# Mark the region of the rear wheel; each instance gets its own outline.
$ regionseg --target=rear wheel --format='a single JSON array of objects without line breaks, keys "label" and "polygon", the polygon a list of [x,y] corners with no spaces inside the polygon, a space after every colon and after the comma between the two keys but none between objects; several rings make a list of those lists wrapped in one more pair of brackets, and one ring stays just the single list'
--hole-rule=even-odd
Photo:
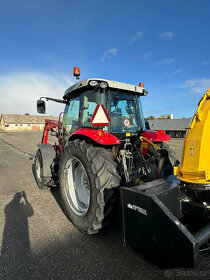
[{"label": "rear wheel", "polygon": [[77,139],[69,144],[62,156],[60,163],[59,179],[60,183],[60,192],[63,205],[68,219],[80,230],[89,234],[97,233],[100,230],[106,225],[110,223],[114,208],[115,208],[115,201],[113,188],[119,186],[120,178],[116,171],[117,164],[112,160],[111,153],[106,149],[99,147],[95,147],[83,141]]},{"label": "rear wheel", "polygon": [[35,157],[35,179],[37,184],[40,189],[47,189],[48,187],[49,181],[50,183],[51,178],[43,176],[43,162],[42,155],[40,150],[37,150]]},{"label": "rear wheel", "polygon": [[164,142],[155,143],[157,144],[160,148],[166,150],[168,155],[168,156],[165,160],[163,170],[164,168],[164,174],[165,176],[172,175],[173,173],[173,169],[174,167],[179,165],[180,163],[177,158],[176,159],[175,153],[171,148],[170,150],[169,145]]}]

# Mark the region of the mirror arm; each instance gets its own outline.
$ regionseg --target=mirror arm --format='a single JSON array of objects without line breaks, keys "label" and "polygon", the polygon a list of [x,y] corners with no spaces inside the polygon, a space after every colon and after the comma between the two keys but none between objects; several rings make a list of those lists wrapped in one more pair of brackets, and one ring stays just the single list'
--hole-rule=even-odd
[{"label": "mirror arm", "polygon": [[69,101],[61,99],[52,98],[48,97],[40,97],[40,101],[42,99],[46,99],[46,101],[50,101],[48,100],[52,101],[65,104],[69,105],[70,104]]}]

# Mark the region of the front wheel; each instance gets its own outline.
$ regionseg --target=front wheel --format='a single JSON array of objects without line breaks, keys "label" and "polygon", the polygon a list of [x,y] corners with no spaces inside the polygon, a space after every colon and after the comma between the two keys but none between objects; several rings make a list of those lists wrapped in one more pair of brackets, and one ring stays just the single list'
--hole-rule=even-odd
[{"label": "front wheel", "polygon": [[116,171],[117,164],[112,159],[111,152],[101,147],[95,147],[85,142],[85,141],[76,140],[71,142],[64,152],[61,159],[60,163],[59,178],[61,199],[68,219],[81,231],[90,234],[96,233],[110,223],[115,206],[115,198],[113,188],[119,186],[120,178]]},{"label": "front wheel", "polygon": [[47,189],[51,178],[43,176],[43,161],[41,151],[38,149],[35,156],[35,179],[37,184],[40,189]]}]

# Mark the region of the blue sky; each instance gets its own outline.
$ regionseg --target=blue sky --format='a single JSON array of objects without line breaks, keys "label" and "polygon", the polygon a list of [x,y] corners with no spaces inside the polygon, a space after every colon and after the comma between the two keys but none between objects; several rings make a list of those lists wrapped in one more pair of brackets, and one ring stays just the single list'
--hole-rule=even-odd
[{"label": "blue sky", "polygon": [[[73,83],[72,70],[74,66],[79,66],[81,71],[81,78],[99,77],[138,85],[141,81],[150,94],[142,99],[144,114],[157,116],[166,113],[173,113],[176,118],[192,116],[201,97],[210,86],[210,24],[209,20],[210,0],[137,0],[123,1],[79,0],[75,1],[67,0],[0,0],[0,113],[27,113],[36,114],[36,99],[44,95],[62,97],[65,89]],[[63,108],[53,104],[48,105],[48,114],[58,113]]]}]

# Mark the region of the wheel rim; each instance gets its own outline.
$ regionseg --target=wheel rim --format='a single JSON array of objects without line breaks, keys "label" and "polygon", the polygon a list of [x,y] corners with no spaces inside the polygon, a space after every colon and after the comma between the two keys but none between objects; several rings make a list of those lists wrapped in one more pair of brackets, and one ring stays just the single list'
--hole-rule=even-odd
[{"label": "wheel rim", "polygon": [[40,181],[41,181],[41,168],[39,159],[36,159],[35,166],[37,179]]},{"label": "wheel rim", "polygon": [[64,188],[67,200],[69,204],[69,205],[74,212],[74,213],[78,215],[83,216],[87,213],[89,207],[90,201],[90,186],[87,174],[85,169],[83,165],[80,160],[75,157],[73,157],[67,161],[65,166],[64,181]]}]

